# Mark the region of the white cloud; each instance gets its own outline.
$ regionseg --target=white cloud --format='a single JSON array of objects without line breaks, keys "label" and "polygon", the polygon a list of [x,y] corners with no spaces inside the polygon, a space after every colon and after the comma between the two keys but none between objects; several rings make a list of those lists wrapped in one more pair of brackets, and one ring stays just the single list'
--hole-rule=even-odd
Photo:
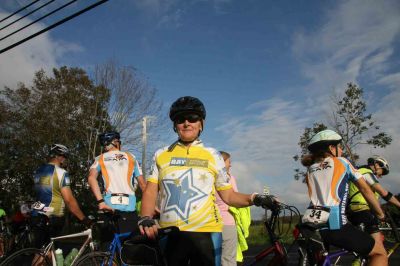
[{"label": "white cloud", "polygon": [[[307,202],[307,195],[303,193],[302,195],[289,190],[296,185],[287,186],[292,183],[300,186],[304,186],[299,182],[293,180],[294,168],[298,167],[292,157],[298,153],[298,139],[302,132],[306,120],[303,116],[302,106],[294,102],[287,101],[277,98],[265,101],[256,103],[248,107],[249,114],[245,116],[233,118],[216,130],[224,132],[231,149],[229,151],[232,155],[232,173],[237,177],[237,181],[240,191],[250,193],[255,191],[262,192],[264,186],[269,186],[272,194],[279,195],[284,201],[292,204],[295,202],[300,203]],[[255,116],[251,116],[250,112],[259,113]],[[254,209],[260,215],[262,211]],[[300,202],[298,198],[304,198]]]},{"label": "white cloud", "polygon": [[[68,43],[61,40],[54,40],[50,35],[50,33],[44,33],[12,49],[7,51],[0,55],[0,87],[3,88],[4,86],[15,87],[18,82],[23,82],[28,84],[31,82],[35,72],[41,69],[48,71],[57,66],[57,60],[69,52],[79,52],[84,49],[75,43]],[[45,27],[45,25],[38,23],[31,26],[26,30],[20,32],[2,41],[0,49],[3,49],[12,44],[30,35],[31,34],[39,31]],[[0,37],[3,37],[15,30],[31,22],[29,19],[24,19],[17,23],[13,27],[1,32]],[[0,17],[4,17],[9,14],[0,11]]]},{"label": "white cloud", "polygon": [[309,89],[316,93],[322,95],[332,88],[341,88],[348,82],[358,81],[363,75],[373,73],[379,77],[384,75],[393,53],[393,45],[400,32],[400,3],[396,1],[341,1],[335,9],[327,11],[323,24],[312,32],[299,31],[295,34],[292,48],[302,67],[302,71],[306,77],[310,79]]},{"label": "white cloud", "polygon": [[[396,118],[400,113],[399,73],[392,71],[392,62],[399,62],[394,45],[399,42],[400,30],[400,3],[396,1],[340,1],[336,7],[322,14],[322,23],[311,31],[303,29],[294,34],[292,50],[301,67],[300,71],[309,82],[302,90],[296,90],[297,99],[296,103],[283,99],[274,99],[264,102],[257,102],[245,110],[249,112],[246,117],[232,119],[220,129],[228,137],[233,157],[233,173],[237,175],[238,185],[245,192],[260,191],[266,183],[270,186],[273,194],[279,195],[285,202],[304,208],[308,201],[307,191],[305,185],[293,179],[293,169],[297,167],[292,158],[298,151],[298,140],[305,127],[322,120],[330,110],[329,104],[330,98],[334,91],[342,93],[348,82],[359,82],[364,79],[368,79],[368,85],[363,87],[368,90],[377,85],[392,89],[387,95],[373,98],[371,104],[376,110],[374,116],[387,132],[394,138],[393,143],[389,148],[382,150],[375,150],[366,146],[361,148],[359,153],[365,160],[369,154],[380,153],[393,163],[391,174],[384,181],[389,185],[397,187],[392,192],[400,192],[400,167],[395,164],[400,155],[400,122]],[[256,209],[257,214],[263,213]],[[302,97],[306,98],[303,102]]]}]

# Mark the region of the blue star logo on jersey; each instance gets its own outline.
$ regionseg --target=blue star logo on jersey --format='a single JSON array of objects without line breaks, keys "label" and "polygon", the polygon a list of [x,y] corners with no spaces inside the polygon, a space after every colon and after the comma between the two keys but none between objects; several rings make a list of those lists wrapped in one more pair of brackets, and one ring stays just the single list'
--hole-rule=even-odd
[{"label": "blue star logo on jersey", "polygon": [[171,211],[176,212],[181,219],[187,223],[188,223],[189,213],[192,203],[208,195],[195,186],[193,180],[194,178],[192,169],[189,169],[176,179],[165,179],[162,181],[165,189],[167,197],[164,210],[165,213]]}]

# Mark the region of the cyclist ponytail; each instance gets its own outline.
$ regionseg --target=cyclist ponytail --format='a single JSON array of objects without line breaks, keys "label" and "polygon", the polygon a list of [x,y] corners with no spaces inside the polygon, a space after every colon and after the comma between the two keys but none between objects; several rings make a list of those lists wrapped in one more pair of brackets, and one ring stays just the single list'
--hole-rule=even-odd
[{"label": "cyclist ponytail", "polygon": [[301,161],[302,165],[306,167],[308,167],[315,163],[315,159],[313,155],[311,154],[307,154],[303,156],[302,155]]}]

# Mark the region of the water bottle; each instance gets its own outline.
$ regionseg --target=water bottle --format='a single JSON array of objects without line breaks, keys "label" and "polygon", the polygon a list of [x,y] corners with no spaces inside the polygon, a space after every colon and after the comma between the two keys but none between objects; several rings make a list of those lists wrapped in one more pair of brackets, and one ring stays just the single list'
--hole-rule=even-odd
[{"label": "water bottle", "polygon": [[63,266],[64,260],[63,255],[63,251],[61,249],[57,249],[55,252],[56,261],[56,265],[59,266]]},{"label": "water bottle", "polygon": [[64,262],[64,266],[70,266],[72,263],[74,259],[78,254],[79,250],[75,248],[74,247],[66,257],[65,256]]}]

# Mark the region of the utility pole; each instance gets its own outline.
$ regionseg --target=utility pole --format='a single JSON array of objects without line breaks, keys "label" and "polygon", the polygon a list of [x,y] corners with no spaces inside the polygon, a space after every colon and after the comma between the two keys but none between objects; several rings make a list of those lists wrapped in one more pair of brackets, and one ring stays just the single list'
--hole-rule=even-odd
[{"label": "utility pole", "polygon": [[146,156],[147,138],[147,121],[148,117],[146,116],[144,116],[142,122],[142,127],[143,125],[142,132],[142,140],[143,144],[142,157],[142,167],[143,177],[146,181]]},{"label": "utility pole", "polygon": [[147,122],[156,117],[154,116],[144,116],[142,120],[142,141],[143,145],[142,156],[142,170],[144,179],[146,180],[146,163],[147,137]]}]

